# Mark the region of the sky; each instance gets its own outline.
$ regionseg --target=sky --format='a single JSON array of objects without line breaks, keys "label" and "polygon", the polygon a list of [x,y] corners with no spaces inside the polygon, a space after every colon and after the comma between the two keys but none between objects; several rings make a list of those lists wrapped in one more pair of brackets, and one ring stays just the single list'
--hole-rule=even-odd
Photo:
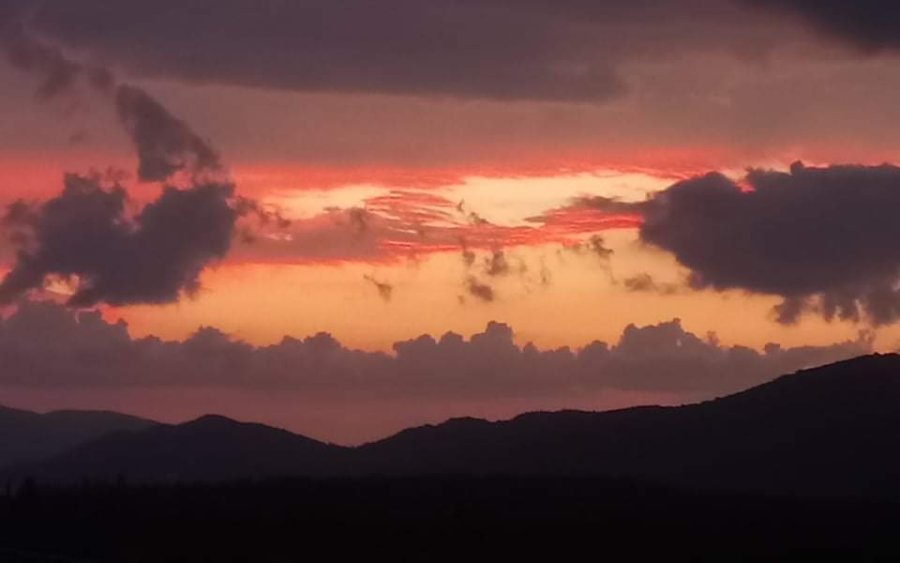
[{"label": "sky", "polygon": [[884,1],[740,0],[295,0],[119,0],[0,0],[0,274],[0,404],[43,411],[62,408],[113,409],[175,423],[211,412],[272,424],[339,443],[361,443],[407,427],[464,415],[500,419],[531,410],[619,408],[639,404],[680,404],[734,392],[791,371],[861,354],[900,348],[900,221],[900,168],[895,167],[900,119],[900,8]]}]

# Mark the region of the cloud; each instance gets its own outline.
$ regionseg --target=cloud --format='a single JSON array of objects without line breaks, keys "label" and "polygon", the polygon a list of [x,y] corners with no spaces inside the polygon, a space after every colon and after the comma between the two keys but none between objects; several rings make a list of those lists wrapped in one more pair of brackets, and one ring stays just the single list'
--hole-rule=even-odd
[{"label": "cloud", "polygon": [[465,288],[470,295],[484,302],[494,302],[496,295],[494,289],[491,285],[481,281],[474,276],[469,275],[467,278],[465,284]]},{"label": "cloud", "polygon": [[393,296],[394,286],[386,282],[379,281],[373,276],[365,274],[364,279],[369,283],[377,290],[379,295],[385,302],[389,302]]},{"label": "cloud", "polygon": [[46,0],[31,8],[27,21],[36,31],[108,64],[147,75],[207,83],[224,83],[308,91],[390,93],[512,100],[602,101],[621,94],[625,87],[618,68],[625,61],[649,57],[663,58],[687,51],[715,48],[737,51],[768,44],[768,28],[751,12],[728,0],[596,1],[531,1],[385,0],[380,2],[316,0],[199,0],[187,4],[173,0],[121,0],[113,4],[103,0]]},{"label": "cloud", "polygon": [[773,10],[796,14],[804,18],[823,31],[849,41],[866,50],[890,48],[895,49],[900,48],[900,7],[890,0],[855,0],[851,2],[840,0],[742,0],[747,4],[769,8]]},{"label": "cloud", "polygon": [[804,312],[815,312],[827,319],[865,320],[877,326],[900,320],[900,246],[900,221],[896,220],[900,203],[900,168],[893,166],[838,165],[815,169],[796,162],[788,172],[753,170],[739,183],[716,172],[682,181],[640,203],[630,204],[597,200],[580,204],[593,206],[602,213],[622,212],[623,205],[644,216],[640,231],[641,240],[669,252],[690,271],[689,283],[693,288],[720,290],[736,289],[782,297],[783,303],[776,308],[778,321],[792,323]]},{"label": "cloud", "polygon": [[462,247],[461,253],[461,257],[464,265],[467,269],[471,268],[474,264],[477,257],[475,252],[469,248],[467,243],[466,243],[465,239],[462,239],[461,247]]},{"label": "cloud", "polygon": [[506,254],[503,250],[495,250],[485,260],[485,273],[490,277],[504,276],[510,273],[511,269],[510,265],[507,259]]},{"label": "cloud", "polygon": [[0,18],[0,38],[9,62],[16,68],[32,73],[39,77],[39,83],[36,94],[39,99],[46,100],[75,91],[80,80],[86,82],[90,87],[103,91],[109,91],[111,87],[112,75],[102,67],[77,62],[65,56],[62,51],[46,42],[40,41],[29,35],[21,25],[11,23],[4,26]]},{"label": "cloud", "polygon": [[97,312],[73,312],[50,302],[22,302],[13,314],[0,323],[0,386],[51,387],[69,389],[98,388],[170,388],[220,387],[253,390],[270,389],[309,400],[340,397],[384,401],[416,398],[436,404],[462,399],[497,400],[527,397],[543,399],[600,396],[607,390],[666,392],[708,396],[737,390],[765,381],[777,375],[869,352],[872,344],[867,336],[830,346],[787,348],[771,343],[761,351],[739,346],[723,347],[713,337],[701,338],[684,329],[678,320],[642,327],[628,325],[616,343],[595,342],[581,349],[540,350],[531,344],[516,345],[512,327],[495,321],[469,339],[450,332],[436,339],[428,334],[394,344],[392,354],[351,350],[325,333],[301,339],[286,337],[276,345],[257,347],[231,338],[217,329],[204,327],[183,342],[166,342],[153,337],[137,339],[130,337],[124,322],[108,323]]},{"label": "cloud", "polygon": [[581,219],[570,224],[559,217],[572,213],[558,209],[545,217],[532,217],[523,225],[498,225],[483,221],[473,225],[468,211],[457,211],[457,205],[433,191],[403,190],[367,199],[361,207],[329,208],[318,214],[288,221],[276,214],[267,221],[256,223],[248,245],[236,245],[231,255],[233,260],[298,263],[347,262],[352,261],[376,263],[394,262],[434,253],[459,253],[465,271],[490,278],[524,274],[528,269],[522,259],[510,251],[511,247],[561,244],[606,262],[610,253],[596,231],[632,227],[640,223],[640,218],[633,210],[621,218],[598,218],[595,210],[583,210]]},{"label": "cloud", "polygon": [[[18,200],[9,207],[3,223],[10,242],[18,247],[14,266],[0,283],[0,303],[9,304],[31,289],[41,289],[50,276],[60,277],[75,285],[68,304],[81,307],[104,303],[116,305],[171,302],[197,291],[202,269],[227,255],[240,215],[254,215],[262,225],[272,223],[273,215],[251,199],[235,197],[233,184],[227,179],[216,152],[187,125],[140,88],[117,82],[113,75],[101,67],[79,62],[64,55],[59,49],[31,35],[19,26],[14,26],[3,36],[11,62],[17,67],[36,76],[40,84],[37,96],[45,99],[72,94],[83,80],[93,92],[109,98],[138,153],[138,179],[166,183],[157,199],[135,212],[126,191],[117,178],[105,179],[98,176],[66,175],[62,194],[37,205]],[[183,176],[190,186],[181,189],[167,184]]]},{"label": "cloud", "polygon": [[165,181],[180,171],[187,170],[197,173],[218,171],[221,167],[218,156],[215,151],[183,122],[172,115],[159,103],[142,90],[133,86],[124,85],[117,87],[115,103],[118,115],[133,141],[139,158],[138,177],[144,181]]},{"label": "cloud", "polygon": [[139,159],[138,176],[143,181],[166,181],[182,170],[195,175],[219,172],[221,167],[217,153],[185,123],[171,114],[165,107],[143,90],[131,85],[118,83],[113,75],[104,67],[78,61],[66,56],[60,48],[39,39],[21,26],[14,26],[2,35],[8,57],[13,66],[36,76],[39,81],[37,96],[42,100],[73,94],[81,81],[85,82],[89,88],[102,95],[111,95],[119,119],[134,144]]},{"label": "cloud", "polygon": [[670,295],[678,293],[681,289],[677,284],[669,283],[661,283],[649,274],[645,273],[640,273],[624,279],[622,283],[626,290],[633,292],[643,292],[658,293],[666,295]]},{"label": "cloud", "polygon": [[586,239],[575,244],[566,245],[566,250],[579,254],[584,254],[593,255],[603,263],[607,265],[614,251],[606,246],[604,238],[601,235],[595,234]]},{"label": "cloud", "polygon": [[25,203],[14,203],[5,217],[6,225],[26,234],[15,265],[0,284],[0,303],[11,303],[28,290],[41,288],[48,276],[55,275],[78,280],[68,304],[81,307],[103,302],[115,305],[138,303],[163,303],[177,300],[182,293],[190,294],[198,290],[200,273],[208,263],[223,258],[229,249],[238,213],[229,204],[233,188],[226,184],[207,184],[187,189],[165,188],[160,197],[133,216],[127,213],[128,196],[118,183],[105,188],[99,179],[68,174],[62,195],[24,211]]}]

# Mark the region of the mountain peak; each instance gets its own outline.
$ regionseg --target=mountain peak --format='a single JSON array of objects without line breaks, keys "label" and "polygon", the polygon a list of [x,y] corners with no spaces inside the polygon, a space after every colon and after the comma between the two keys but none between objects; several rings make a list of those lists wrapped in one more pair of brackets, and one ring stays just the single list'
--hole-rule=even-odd
[{"label": "mountain peak", "polygon": [[184,424],[184,426],[196,426],[219,427],[232,426],[245,424],[234,419],[222,415],[214,414],[206,414]]}]

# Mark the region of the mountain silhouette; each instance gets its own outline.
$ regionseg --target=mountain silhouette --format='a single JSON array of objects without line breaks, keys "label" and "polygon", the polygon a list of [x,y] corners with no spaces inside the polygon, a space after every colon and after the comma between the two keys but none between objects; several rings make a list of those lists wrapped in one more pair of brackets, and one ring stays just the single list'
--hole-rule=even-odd
[{"label": "mountain silhouette", "polygon": [[634,479],[691,488],[806,495],[900,495],[900,355],[868,356],[800,372],[728,397],[681,407],[641,407],[600,413],[571,411],[526,414],[502,423],[467,418],[406,430],[388,438],[356,448],[334,446],[261,425],[239,423],[220,417],[206,417],[178,426],[162,425],[136,432],[114,434],[83,445],[47,461],[17,468],[17,474],[52,480],[107,479],[119,476],[138,481],[209,481],[282,475],[305,476],[385,475],[390,476],[457,475],[585,476]]},{"label": "mountain silhouette", "polygon": [[13,463],[37,460],[59,454],[76,446],[113,432],[128,430],[141,430],[156,424],[155,422],[127,415],[104,411],[58,411],[42,414],[22,410],[0,407],[0,467]]},{"label": "mountain silhouette", "polygon": [[525,414],[507,422],[489,423],[466,419],[404,431],[394,437],[360,448],[375,471],[406,474],[439,473],[542,475],[594,475],[648,479],[682,486],[806,494],[882,494],[885,490],[900,491],[900,355],[873,355],[800,372],[725,398],[681,407],[646,407],[599,413],[571,412]]},{"label": "mountain silhouette", "polygon": [[[75,479],[106,481],[122,479],[139,482],[150,481],[188,482],[237,480],[247,478],[263,478],[284,475],[327,475],[338,471],[346,450],[268,426],[238,422],[218,415],[208,415],[181,425],[160,424],[139,432],[116,432],[82,445],[42,463],[24,470],[29,475],[45,481],[65,481]],[[24,469],[14,467],[13,472],[21,474]]]}]

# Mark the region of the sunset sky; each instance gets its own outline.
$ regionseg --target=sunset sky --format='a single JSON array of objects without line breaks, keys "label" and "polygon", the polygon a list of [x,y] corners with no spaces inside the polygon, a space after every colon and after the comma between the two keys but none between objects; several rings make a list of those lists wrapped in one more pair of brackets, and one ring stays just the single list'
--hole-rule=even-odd
[{"label": "sunset sky", "polygon": [[874,1],[752,0],[179,0],[0,0],[0,203],[4,204],[0,336],[0,404],[30,409],[104,408],[177,422],[213,411],[346,443],[366,441],[407,426],[458,416],[508,417],[532,409],[613,408],[645,403],[682,403],[748,387],[785,372],[867,352],[900,348],[900,168],[892,167],[900,151],[900,8]]}]

